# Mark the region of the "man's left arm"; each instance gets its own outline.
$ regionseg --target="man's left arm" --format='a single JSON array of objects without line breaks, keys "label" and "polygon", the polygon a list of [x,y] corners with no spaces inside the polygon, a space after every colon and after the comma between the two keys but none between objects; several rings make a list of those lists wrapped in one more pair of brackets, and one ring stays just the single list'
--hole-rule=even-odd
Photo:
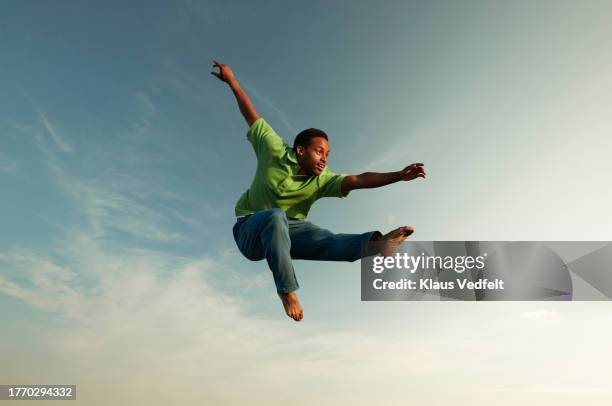
[{"label": "man's left arm", "polygon": [[341,189],[343,195],[348,194],[351,190],[367,188],[375,188],[384,186],[401,181],[407,181],[415,179],[418,177],[426,178],[426,175],[423,163],[415,163],[405,167],[402,171],[383,173],[368,172],[357,175],[348,175],[342,180]]}]

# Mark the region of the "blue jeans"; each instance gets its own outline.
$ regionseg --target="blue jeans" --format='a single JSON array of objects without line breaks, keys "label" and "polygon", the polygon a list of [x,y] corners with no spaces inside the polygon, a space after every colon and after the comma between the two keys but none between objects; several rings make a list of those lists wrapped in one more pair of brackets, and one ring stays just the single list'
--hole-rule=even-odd
[{"label": "blue jeans", "polygon": [[292,263],[292,259],[299,259],[329,261],[345,261],[352,262],[365,256],[365,242],[370,241],[375,234],[381,235],[379,231],[374,231],[361,234],[335,234],[304,220],[297,220],[287,219],[285,212],[277,208],[261,211],[246,217],[238,218],[233,228],[233,236],[240,251],[248,260],[257,261],[265,258],[273,275],[278,293],[289,293],[299,288]]}]

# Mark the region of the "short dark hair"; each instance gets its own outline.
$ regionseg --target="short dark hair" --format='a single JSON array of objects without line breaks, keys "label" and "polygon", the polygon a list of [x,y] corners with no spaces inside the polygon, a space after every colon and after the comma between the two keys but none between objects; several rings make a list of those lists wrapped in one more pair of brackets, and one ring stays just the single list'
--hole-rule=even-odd
[{"label": "short dark hair", "polygon": [[294,141],[293,148],[295,152],[298,146],[309,147],[311,139],[317,137],[321,137],[329,141],[327,134],[323,131],[319,129],[313,128],[309,128],[300,132],[296,137]]}]

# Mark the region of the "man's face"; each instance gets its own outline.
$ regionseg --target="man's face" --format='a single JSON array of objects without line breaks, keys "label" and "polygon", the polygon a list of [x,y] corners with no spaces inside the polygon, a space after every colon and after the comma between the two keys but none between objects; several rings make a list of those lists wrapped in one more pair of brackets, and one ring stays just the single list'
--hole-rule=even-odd
[{"label": "man's face", "polygon": [[324,138],[320,137],[311,138],[309,147],[297,146],[297,155],[299,164],[303,173],[317,176],[321,174],[325,168],[327,163],[327,159],[330,152],[328,141]]}]

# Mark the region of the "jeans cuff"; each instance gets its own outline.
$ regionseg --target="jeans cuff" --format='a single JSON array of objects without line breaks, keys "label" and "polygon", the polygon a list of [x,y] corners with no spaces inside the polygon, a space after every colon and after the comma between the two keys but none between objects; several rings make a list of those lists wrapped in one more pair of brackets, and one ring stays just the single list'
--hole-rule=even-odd
[{"label": "jeans cuff", "polygon": [[299,289],[299,284],[298,284],[288,287],[277,288],[277,293],[281,294],[285,294],[290,293]]},{"label": "jeans cuff", "polygon": [[[374,236],[381,237],[384,235],[378,231],[373,231],[365,234],[364,233],[364,237],[362,241],[361,254],[361,258],[363,258],[378,254],[379,254],[381,242],[373,241]],[[369,243],[374,242],[374,245]]]},{"label": "jeans cuff", "polygon": [[369,241],[373,241],[373,239],[376,235],[377,239],[379,239],[384,236],[383,235],[380,231],[372,231],[374,232],[370,232],[370,236],[368,240]]}]

